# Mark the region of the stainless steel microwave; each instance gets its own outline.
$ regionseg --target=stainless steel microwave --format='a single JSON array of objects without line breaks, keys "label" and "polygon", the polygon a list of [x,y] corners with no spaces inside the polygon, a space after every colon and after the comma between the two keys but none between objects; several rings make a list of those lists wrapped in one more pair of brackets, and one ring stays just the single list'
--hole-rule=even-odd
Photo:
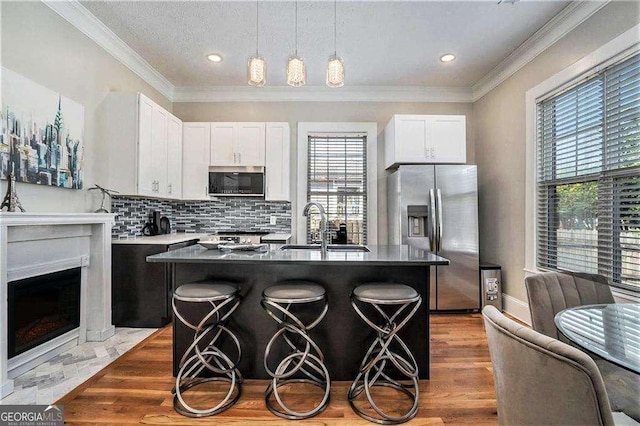
[{"label": "stainless steel microwave", "polygon": [[210,167],[209,172],[209,195],[216,196],[264,196],[264,188],[265,180],[263,167]]}]

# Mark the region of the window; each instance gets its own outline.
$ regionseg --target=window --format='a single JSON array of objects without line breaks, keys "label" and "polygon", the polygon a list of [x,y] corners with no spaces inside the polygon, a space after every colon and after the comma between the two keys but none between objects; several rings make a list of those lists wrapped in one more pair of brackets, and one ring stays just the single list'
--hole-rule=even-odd
[{"label": "window", "polygon": [[[318,202],[325,207],[330,230],[334,233],[334,243],[367,244],[367,138],[365,134],[342,134],[308,134],[307,189],[307,202]],[[320,243],[320,216],[315,209],[307,219],[307,243]]]},{"label": "window", "polygon": [[602,274],[621,287],[640,289],[640,55],[636,54],[591,76],[587,80],[537,103],[537,266],[544,269],[581,271]]}]

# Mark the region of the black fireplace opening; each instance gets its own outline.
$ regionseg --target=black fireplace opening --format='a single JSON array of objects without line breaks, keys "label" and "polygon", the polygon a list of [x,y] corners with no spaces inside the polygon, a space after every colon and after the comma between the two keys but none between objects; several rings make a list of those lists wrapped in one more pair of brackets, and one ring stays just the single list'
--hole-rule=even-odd
[{"label": "black fireplace opening", "polygon": [[9,282],[8,287],[8,358],[11,358],[78,327],[80,323],[80,309],[81,267],[66,270]]}]

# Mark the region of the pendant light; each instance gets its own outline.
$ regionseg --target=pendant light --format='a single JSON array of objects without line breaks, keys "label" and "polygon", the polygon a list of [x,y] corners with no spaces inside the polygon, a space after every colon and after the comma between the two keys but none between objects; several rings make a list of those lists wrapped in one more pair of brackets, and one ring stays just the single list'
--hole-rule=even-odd
[{"label": "pendant light", "polygon": [[343,59],[337,56],[337,28],[337,1],[334,0],[334,54],[329,58],[326,75],[326,83],[328,87],[335,88],[342,87],[344,84],[344,80],[345,72]]},{"label": "pendant light", "polygon": [[259,3],[257,0],[256,5],[256,54],[250,57],[248,61],[248,84],[252,86],[261,87],[266,84],[266,62],[264,58],[259,55]]},{"label": "pendant light", "polygon": [[306,70],[304,62],[302,58],[298,56],[297,46],[298,48],[298,36],[297,32],[298,26],[297,18],[298,12],[298,4],[296,0],[295,5],[295,55],[290,57],[288,61],[286,70],[287,78],[287,84],[293,87],[298,87],[306,85]]}]

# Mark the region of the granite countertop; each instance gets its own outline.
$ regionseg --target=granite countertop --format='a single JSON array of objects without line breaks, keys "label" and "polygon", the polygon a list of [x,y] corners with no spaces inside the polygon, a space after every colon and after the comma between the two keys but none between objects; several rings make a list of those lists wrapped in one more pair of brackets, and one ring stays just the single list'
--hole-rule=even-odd
[{"label": "granite countertop", "polygon": [[291,234],[289,233],[270,233],[272,234],[268,234],[261,237],[261,240],[265,242],[274,241],[285,241],[291,238]]},{"label": "granite countertop", "polygon": [[318,262],[340,264],[348,263],[369,264],[390,264],[441,265],[448,265],[449,261],[430,252],[406,246],[385,246],[367,245],[371,252],[355,252],[329,251],[323,260],[320,250],[295,250],[281,251],[278,244],[271,244],[268,252],[224,251],[215,249],[209,250],[199,245],[195,245],[147,257],[147,262],[182,263],[221,263],[225,262],[244,263],[278,262],[291,263]]},{"label": "granite countertop", "polygon": [[172,234],[163,234],[152,236],[135,236],[124,239],[114,238],[112,240],[112,244],[133,244],[156,245],[168,245],[180,243],[188,241],[204,239],[204,240],[209,239],[209,234],[203,233],[176,233]]}]

